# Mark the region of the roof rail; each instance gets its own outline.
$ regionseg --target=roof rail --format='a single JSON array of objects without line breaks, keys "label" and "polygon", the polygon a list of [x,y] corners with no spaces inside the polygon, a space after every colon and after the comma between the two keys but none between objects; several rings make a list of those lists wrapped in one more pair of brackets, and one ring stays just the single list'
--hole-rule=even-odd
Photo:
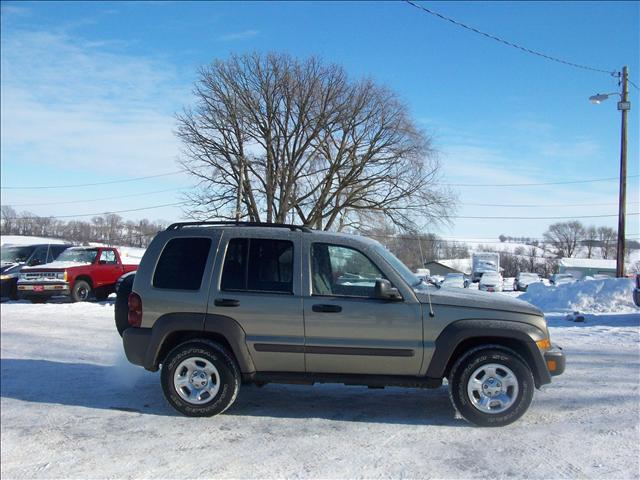
[{"label": "roof rail", "polygon": [[289,224],[270,223],[264,222],[248,222],[226,221],[194,221],[192,222],[179,222],[169,225],[166,229],[166,231],[175,230],[190,226],[225,226],[258,227],[285,228],[295,232],[297,230],[305,232],[311,232],[310,228],[305,226]]}]

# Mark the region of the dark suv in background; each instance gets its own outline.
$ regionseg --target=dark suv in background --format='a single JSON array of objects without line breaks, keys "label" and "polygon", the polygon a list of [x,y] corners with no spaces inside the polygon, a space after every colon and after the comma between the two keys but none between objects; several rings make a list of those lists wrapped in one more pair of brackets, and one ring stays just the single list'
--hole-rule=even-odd
[{"label": "dark suv in background", "polygon": [[20,271],[26,266],[35,266],[49,263],[55,260],[63,251],[72,246],[71,244],[34,244],[30,245],[6,245],[1,247],[0,282],[0,297],[5,298],[7,297],[13,300],[17,300],[17,283]]}]

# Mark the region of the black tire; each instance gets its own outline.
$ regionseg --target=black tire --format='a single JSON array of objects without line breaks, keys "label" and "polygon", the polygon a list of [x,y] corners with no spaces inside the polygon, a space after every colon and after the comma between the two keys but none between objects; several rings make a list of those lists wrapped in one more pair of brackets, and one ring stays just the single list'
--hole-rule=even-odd
[{"label": "black tire", "polygon": [[[479,426],[488,427],[496,427],[508,425],[521,417],[527,410],[533,398],[534,380],[531,370],[525,361],[514,352],[494,346],[478,347],[461,356],[452,367],[449,377],[449,388],[451,401],[460,414],[468,421]],[[467,386],[471,376],[477,369],[488,364],[498,364],[506,367],[511,370],[517,379],[518,391],[512,404],[505,410],[499,413],[493,413],[483,412],[473,404],[467,390]]]},{"label": "black tire", "polygon": [[87,281],[81,280],[77,280],[74,284],[73,288],[71,292],[71,298],[73,302],[82,302],[87,301],[91,297],[92,293],[92,289],[90,285]]},{"label": "black tire", "polygon": [[[220,344],[206,340],[192,340],[176,346],[167,356],[162,365],[161,382],[165,397],[171,406],[184,415],[192,417],[201,417],[217,415],[223,412],[233,404],[239,392],[241,381],[240,372],[232,355]],[[197,405],[189,402],[181,397],[174,384],[174,376],[181,363],[190,357],[199,357],[209,361],[218,371],[220,388],[216,394],[205,403]]]},{"label": "black tire", "polygon": [[116,298],[114,310],[115,322],[118,333],[122,337],[124,331],[130,326],[128,322],[128,299],[129,295],[132,291],[135,274],[127,274],[118,281],[116,288]]}]

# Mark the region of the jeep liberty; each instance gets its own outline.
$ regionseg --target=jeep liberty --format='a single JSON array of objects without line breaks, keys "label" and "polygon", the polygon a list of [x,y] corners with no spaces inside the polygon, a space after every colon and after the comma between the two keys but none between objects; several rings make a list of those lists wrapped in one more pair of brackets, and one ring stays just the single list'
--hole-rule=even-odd
[{"label": "jeep liberty", "polygon": [[161,368],[161,384],[167,400],[178,411],[189,416],[212,416],[230,408],[244,383],[338,383],[376,387],[391,386],[437,388],[447,379],[452,403],[465,419],[480,426],[503,426],[520,418],[530,405],[534,391],[565,370],[565,357],[560,348],[552,346],[543,312],[529,304],[506,296],[462,289],[441,289],[423,282],[381,244],[361,236],[319,231],[292,225],[221,222],[184,222],[171,225],[153,239],[143,258],[131,286],[119,289],[118,295],[128,295],[127,323],[123,329],[124,350],[129,361],[154,372]]}]

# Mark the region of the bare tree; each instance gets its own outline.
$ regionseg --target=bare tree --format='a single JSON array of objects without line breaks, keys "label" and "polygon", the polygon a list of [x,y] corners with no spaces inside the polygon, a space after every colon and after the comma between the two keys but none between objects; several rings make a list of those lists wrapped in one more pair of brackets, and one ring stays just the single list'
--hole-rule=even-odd
[{"label": "bare tree", "polygon": [[1,222],[0,225],[1,229],[0,232],[4,234],[9,234],[13,233],[15,226],[15,222],[17,214],[15,210],[11,206],[7,205],[2,205],[0,208],[0,218]]},{"label": "bare tree", "polygon": [[544,234],[544,239],[555,247],[557,255],[561,257],[572,257],[576,251],[580,240],[584,234],[584,227],[580,221],[570,221],[568,222],[561,222],[550,225],[548,229]]},{"label": "bare tree", "polygon": [[580,244],[585,246],[587,250],[587,258],[592,258],[593,248],[599,245],[598,239],[598,235],[597,230],[595,226],[589,226],[584,229],[584,237]]},{"label": "bare tree", "polygon": [[607,227],[599,227],[597,230],[597,235],[600,246],[601,251],[601,255],[603,259],[607,259],[614,258],[616,254],[617,250],[617,232],[613,228]]},{"label": "bare tree", "polygon": [[396,226],[406,230],[445,218],[453,205],[453,197],[449,192],[437,187],[439,164],[428,137],[416,127],[405,106],[394,93],[368,80],[351,82],[341,67],[312,58],[300,61],[283,54],[257,54],[234,56],[202,68],[194,90],[196,104],[177,116],[177,134],[183,144],[182,168],[199,180],[198,189],[187,197],[190,203],[188,214],[195,218],[245,218],[250,220],[285,223],[292,215],[305,225],[327,229],[356,228],[362,224],[359,212],[380,212]]}]

